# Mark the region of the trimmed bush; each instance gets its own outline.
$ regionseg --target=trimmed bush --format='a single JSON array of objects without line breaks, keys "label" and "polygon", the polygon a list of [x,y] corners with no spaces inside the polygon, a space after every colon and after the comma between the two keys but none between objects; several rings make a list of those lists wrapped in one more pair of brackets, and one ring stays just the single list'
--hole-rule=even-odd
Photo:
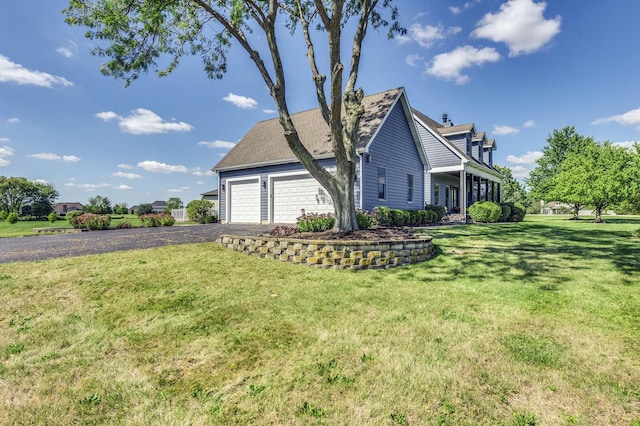
[{"label": "trimmed bush", "polygon": [[383,206],[379,206],[374,208],[374,213],[376,222],[381,226],[393,226],[392,224],[391,209],[387,207]]},{"label": "trimmed bush", "polygon": [[482,201],[474,203],[470,206],[468,210],[469,214],[474,222],[491,223],[497,222],[501,215],[502,211],[501,207],[497,204],[489,201]]},{"label": "trimmed bush", "polygon": [[19,215],[17,213],[13,212],[7,215],[6,220],[8,222],[11,224],[13,224],[17,223],[19,219]]},{"label": "trimmed bush", "polygon": [[510,220],[512,208],[512,203],[508,203],[502,202],[504,203],[498,203],[502,210],[499,219],[500,222],[505,222]]},{"label": "trimmed bush", "polygon": [[369,211],[363,210],[356,210],[356,219],[358,226],[358,228],[364,230],[368,229],[376,223],[375,215]]},{"label": "trimmed bush", "polygon": [[423,226],[436,223],[438,217],[436,212],[431,210],[406,210],[390,209],[387,207],[379,206],[374,209],[376,221],[380,225],[390,227],[415,226]]},{"label": "trimmed bush", "polygon": [[392,226],[398,226],[396,227],[408,226],[410,221],[410,215],[408,211],[403,210],[391,209]]},{"label": "trimmed bush", "polygon": [[446,212],[447,212],[445,207],[441,205],[440,205],[429,204],[425,205],[425,210],[435,212],[437,217],[435,222],[440,222],[446,214]]},{"label": "trimmed bush", "polygon": [[514,222],[522,222],[526,214],[526,209],[523,205],[519,203],[515,203],[512,209],[511,213],[510,220]]},{"label": "trimmed bush", "polygon": [[332,229],[335,223],[335,217],[330,213],[321,214],[315,213],[307,213],[297,218],[297,229],[301,232],[321,232],[326,231]]},{"label": "trimmed bush", "polygon": [[83,214],[82,211],[72,211],[66,213],[66,219],[70,225],[71,224],[73,226],[73,219]]},{"label": "trimmed bush", "polygon": [[192,200],[187,206],[187,214],[189,221],[198,223],[203,224],[213,223],[217,222],[217,217],[213,212],[213,205],[209,201],[205,200]]},{"label": "trimmed bush", "polygon": [[4,210],[0,210],[0,221],[4,221],[6,220],[8,216],[8,212]]},{"label": "trimmed bush", "polygon": [[70,222],[73,227],[77,229],[100,230],[108,229],[111,221],[110,215],[101,215],[90,213],[83,213],[85,214],[76,215],[71,218]]},{"label": "trimmed bush", "polygon": [[171,226],[175,223],[175,219],[169,214],[156,214],[150,213],[148,214],[144,214],[139,217],[143,227],[152,227],[167,226]]}]

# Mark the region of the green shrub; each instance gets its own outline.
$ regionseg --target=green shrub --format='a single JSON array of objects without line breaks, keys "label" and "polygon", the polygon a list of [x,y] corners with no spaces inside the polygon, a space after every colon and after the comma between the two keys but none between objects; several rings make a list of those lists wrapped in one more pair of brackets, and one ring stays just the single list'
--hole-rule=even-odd
[{"label": "green shrub", "polygon": [[502,210],[499,219],[500,222],[505,222],[510,220],[512,208],[512,203],[506,203],[502,202],[504,203],[498,203]]},{"label": "green shrub", "polygon": [[202,224],[213,223],[217,222],[217,218],[214,213],[212,204],[206,200],[192,200],[187,206],[187,215],[190,221]]},{"label": "green shrub", "polygon": [[474,222],[492,223],[497,222],[502,212],[501,208],[498,204],[488,201],[481,201],[473,204],[469,207],[468,212]]},{"label": "green shrub", "polygon": [[523,205],[519,203],[515,203],[512,209],[511,213],[510,220],[514,222],[522,222],[526,214],[526,209]]},{"label": "green shrub", "polygon": [[82,211],[72,211],[66,213],[66,219],[70,225],[71,223],[72,227],[74,222],[73,223],[74,218],[75,218],[83,214]]},{"label": "green shrub", "polygon": [[379,206],[374,208],[375,219],[378,225],[383,226],[393,226],[392,224],[391,209],[387,207],[383,206]]},{"label": "green shrub", "polygon": [[17,213],[13,212],[11,214],[10,212],[5,220],[11,224],[14,224],[18,222],[19,218],[19,216]]},{"label": "green shrub", "polygon": [[58,220],[58,216],[57,213],[53,212],[52,212],[48,214],[48,219],[50,223],[54,223]]},{"label": "green shrub", "polygon": [[425,204],[425,210],[435,212],[436,214],[436,219],[434,223],[436,222],[440,222],[446,214],[446,209],[444,206],[440,205],[431,204],[427,204],[426,206]]},{"label": "green shrub", "polygon": [[332,213],[327,213],[323,214],[311,213],[306,213],[301,216],[297,218],[297,229],[301,232],[321,232],[326,231],[332,229],[335,223],[335,219]]},{"label": "green shrub", "polygon": [[108,229],[111,221],[110,215],[101,215],[90,213],[83,213],[85,214],[75,215],[71,218],[70,222],[73,227],[77,229],[102,230]]},{"label": "green shrub", "polygon": [[410,221],[410,216],[409,212],[404,210],[392,209],[391,211],[392,225],[397,227],[408,226]]},{"label": "green shrub", "polygon": [[140,216],[140,220],[143,227],[150,227],[171,226],[175,224],[175,219],[169,214],[155,214],[151,213],[149,214],[145,214]]},{"label": "green shrub", "polygon": [[376,223],[375,215],[368,211],[364,210],[356,210],[356,219],[358,226],[358,228],[364,230],[368,229]]},{"label": "green shrub", "polygon": [[4,210],[0,210],[0,221],[5,221],[7,219],[8,213],[8,212]]},{"label": "green shrub", "polygon": [[152,213],[153,209],[152,204],[146,203],[139,205],[135,213],[139,216]]}]

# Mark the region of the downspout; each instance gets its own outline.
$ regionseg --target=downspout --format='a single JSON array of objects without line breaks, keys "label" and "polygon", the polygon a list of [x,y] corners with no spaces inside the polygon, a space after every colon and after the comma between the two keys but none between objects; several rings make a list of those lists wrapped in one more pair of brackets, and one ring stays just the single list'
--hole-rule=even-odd
[{"label": "downspout", "polygon": [[357,176],[359,184],[359,208],[364,211],[363,202],[363,174],[364,160],[363,162],[364,155],[357,154],[359,158],[360,165],[359,170],[359,176]]}]

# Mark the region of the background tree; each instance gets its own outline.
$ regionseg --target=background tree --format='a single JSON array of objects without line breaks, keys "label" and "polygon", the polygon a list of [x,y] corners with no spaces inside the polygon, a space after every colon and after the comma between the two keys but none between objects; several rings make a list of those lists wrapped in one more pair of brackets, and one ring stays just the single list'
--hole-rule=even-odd
[{"label": "background tree", "polygon": [[176,209],[180,209],[184,207],[184,205],[181,199],[177,197],[170,197],[167,201],[167,205],[166,209],[167,213],[171,213],[171,210]]},{"label": "background tree", "polygon": [[139,216],[145,214],[151,213],[153,210],[152,204],[148,203],[144,203],[139,205],[136,211],[136,214]]},{"label": "background tree", "polygon": [[[397,22],[397,8],[392,6],[393,0],[334,0],[329,2],[318,0],[193,0],[188,2],[175,0],[140,2],[117,0],[71,0],[65,12],[67,24],[86,26],[88,39],[105,41],[108,45],[95,47],[93,53],[108,59],[101,69],[104,74],[125,80],[127,85],[151,69],[164,76],[172,72],[184,55],[200,55],[209,78],[222,78],[227,69],[227,53],[233,40],[247,52],[265,83],[275,103],[287,143],[298,160],[332,197],[336,214],[335,229],[344,230],[357,229],[354,185],[357,156],[355,144],[360,119],[364,111],[362,106],[363,90],[356,88],[363,43],[369,24],[375,28],[388,27],[388,37],[404,32]],[[300,30],[306,43],[308,60],[318,104],[329,130],[336,161],[336,174],[329,173],[302,144],[289,112],[283,59],[277,37],[285,27],[293,34],[296,29]],[[354,28],[347,79],[343,81],[342,37],[347,28]],[[319,68],[313,38],[317,34],[326,39],[328,48],[328,63]],[[327,76],[321,72],[321,67],[330,72],[328,96],[325,87]],[[259,51],[266,52],[270,62],[264,61]],[[346,25],[352,18],[356,20],[353,27]],[[382,16],[387,11],[391,23]],[[247,33],[259,33],[248,39]],[[168,64],[163,69],[158,63]]]},{"label": "background tree", "polygon": [[493,167],[502,174],[503,178],[502,185],[502,200],[506,202],[520,203],[526,207],[531,206],[531,200],[529,199],[527,191],[523,184],[513,177],[511,168],[504,166],[494,165]]},{"label": "background tree", "polygon": [[38,219],[43,219],[53,212],[53,204],[59,196],[59,192],[54,188],[52,184],[46,183],[34,182],[34,191],[31,200],[31,214],[35,216]]},{"label": "background tree", "polygon": [[43,217],[53,210],[52,204],[59,195],[59,194],[51,184],[30,181],[23,177],[10,177],[0,176],[0,211],[4,211],[20,215],[23,207],[29,206],[31,213],[39,217]]},{"label": "background tree", "polygon": [[122,202],[115,205],[114,204],[113,211],[116,215],[117,214],[121,215],[128,214],[128,207],[126,202]]},{"label": "background tree", "polygon": [[602,213],[610,206],[630,198],[637,184],[637,165],[633,154],[625,148],[614,146],[609,142],[601,144],[592,141],[579,152],[572,152],[564,159],[554,180],[552,195],[560,201],[593,205],[595,212],[595,222],[602,222]]},{"label": "background tree", "polygon": [[[530,189],[530,197],[535,200],[556,201],[570,202],[573,213],[575,219],[577,219],[579,211],[585,204],[554,199],[553,193],[557,175],[560,171],[560,167],[566,158],[573,153],[579,153],[588,145],[594,143],[593,138],[587,138],[577,133],[574,126],[567,126],[562,129],[554,131],[547,139],[547,145],[543,149],[543,156],[536,161],[537,165],[530,173],[529,178],[525,181]],[[578,197],[570,197],[574,200]]]},{"label": "background tree", "polygon": [[98,195],[94,197],[90,197],[87,205],[83,206],[83,211],[88,213],[101,214],[109,214],[113,212],[111,202],[108,197]]}]

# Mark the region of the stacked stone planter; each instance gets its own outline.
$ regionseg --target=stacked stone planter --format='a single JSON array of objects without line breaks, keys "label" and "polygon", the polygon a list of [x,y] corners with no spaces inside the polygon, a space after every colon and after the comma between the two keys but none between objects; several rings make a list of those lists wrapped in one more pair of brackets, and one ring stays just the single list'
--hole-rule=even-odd
[{"label": "stacked stone planter", "polygon": [[250,255],[297,264],[303,264],[315,267],[327,268],[360,270],[364,269],[385,268],[415,263],[427,260],[433,252],[432,237],[427,236],[416,239],[371,241],[313,240],[256,236],[252,237],[244,236],[223,235],[215,242],[225,247]]}]

